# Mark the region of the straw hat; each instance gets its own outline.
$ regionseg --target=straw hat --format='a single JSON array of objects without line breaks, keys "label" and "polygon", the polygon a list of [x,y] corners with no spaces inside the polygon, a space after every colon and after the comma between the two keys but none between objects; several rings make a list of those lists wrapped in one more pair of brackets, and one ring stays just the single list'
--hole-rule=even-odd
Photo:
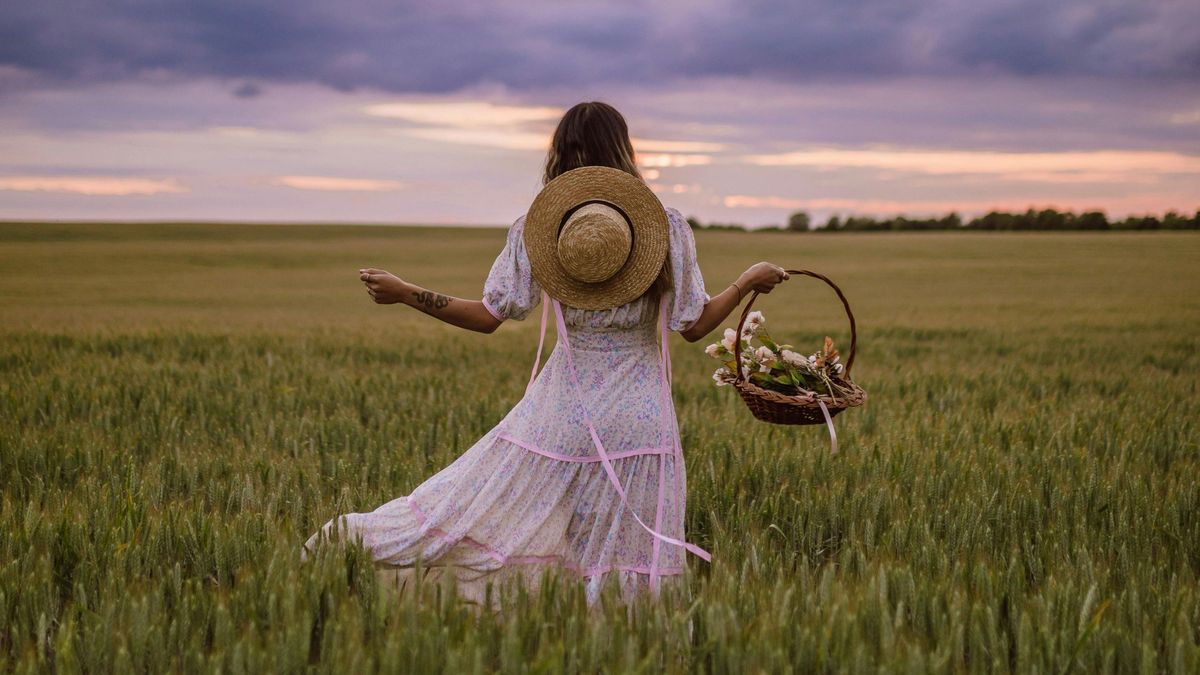
[{"label": "straw hat", "polygon": [[546,184],[529,208],[525,218],[524,239],[533,277],[551,296],[572,307],[591,310],[608,309],[628,303],[645,293],[660,274],[668,249],[668,219],[663,205],[643,181],[627,172],[608,167],[588,166],[565,172]]}]

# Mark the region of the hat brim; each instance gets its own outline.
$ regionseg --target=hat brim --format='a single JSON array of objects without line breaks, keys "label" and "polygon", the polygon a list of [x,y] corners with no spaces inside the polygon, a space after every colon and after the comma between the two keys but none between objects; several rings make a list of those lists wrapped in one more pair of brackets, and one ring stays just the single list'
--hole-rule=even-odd
[{"label": "hat brim", "polygon": [[[669,238],[667,214],[659,199],[642,180],[624,171],[608,167],[588,166],[565,172],[546,184],[531,205],[526,215],[523,235],[533,277],[550,296],[569,306],[581,309],[598,310],[614,308],[635,300],[647,291],[659,275],[667,255]],[[576,206],[593,201],[609,202],[629,218],[632,238],[630,251],[624,265],[608,279],[595,283],[582,282],[571,277],[560,263],[557,253],[558,233],[565,218]]]}]

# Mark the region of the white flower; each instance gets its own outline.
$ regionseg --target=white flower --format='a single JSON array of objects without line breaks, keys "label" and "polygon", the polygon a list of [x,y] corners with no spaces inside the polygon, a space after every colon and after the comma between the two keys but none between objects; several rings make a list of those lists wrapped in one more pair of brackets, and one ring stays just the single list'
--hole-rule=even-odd
[{"label": "white flower", "polygon": [[727,328],[724,332],[724,336],[720,344],[728,351],[732,352],[735,348],[735,343],[738,338],[735,330],[731,328]]},{"label": "white flower", "polygon": [[791,350],[784,349],[781,353],[782,359],[787,364],[798,367],[807,365],[807,359],[803,356]]},{"label": "white flower", "polygon": [[840,363],[834,363],[832,367],[835,372],[840,376],[844,371],[844,364]]},{"label": "white flower", "polygon": [[719,367],[714,373],[712,377],[716,384],[716,386],[725,386],[729,384],[729,379],[732,374],[726,367]]},{"label": "white flower", "polygon": [[719,358],[720,349],[722,345],[716,343],[708,345],[705,349],[705,353],[711,357],[715,358]]},{"label": "white flower", "polygon": [[756,331],[765,323],[765,318],[761,311],[756,311],[749,312],[745,323],[747,327],[751,328],[751,330]]},{"label": "white flower", "polygon": [[755,352],[755,357],[760,363],[765,364],[776,363],[777,358],[774,352],[769,348],[765,346],[760,346]]}]

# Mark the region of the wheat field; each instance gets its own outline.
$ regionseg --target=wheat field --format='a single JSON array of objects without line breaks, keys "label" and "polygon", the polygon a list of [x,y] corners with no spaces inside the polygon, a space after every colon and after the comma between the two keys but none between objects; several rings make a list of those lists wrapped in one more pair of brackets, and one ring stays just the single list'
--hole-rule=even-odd
[{"label": "wheat field", "polygon": [[[540,594],[516,596],[503,614],[477,613],[434,584],[400,596],[378,583],[362,550],[326,551],[301,566],[299,544],[334,513],[371,509],[410,490],[465,450],[520,399],[536,345],[536,321],[510,322],[490,336],[459,332],[406,308],[374,306],[357,280],[358,267],[378,266],[442,292],[477,299],[504,230],[321,226],[7,223],[0,233],[0,670],[16,672],[796,672],[1200,673],[1200,235],[1188,233],[964,233],[835,235],[697,232],[707,289],[715,294],[758,259],[821,271],[843,286],[859,322],[859,349],[853,376],[870,394],[866,406],[837,417],[840,452],[831,456],[823,428],[769,426],[753,420],[732,389],[714,387],[704,347],[673,336],[675,394],[688,470],[688,538],[713,552],[713,563],[689,560],[688,594],[587,610],[579,584],[548,579]],[[845,349],[848,325],[832,293],[815,281],[797,279],[758,301],[775,336],[815,349],[826,333]]]}]

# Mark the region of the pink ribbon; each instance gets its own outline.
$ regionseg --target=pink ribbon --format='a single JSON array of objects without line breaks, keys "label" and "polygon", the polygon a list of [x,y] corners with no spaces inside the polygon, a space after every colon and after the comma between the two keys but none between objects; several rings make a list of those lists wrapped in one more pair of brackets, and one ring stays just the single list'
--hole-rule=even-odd
[{"label": "pink ribbon", "polygon": [[541,317],[541,323],[538,347],[530,378],[527,385],[526,394],[532,387],[534,382],[540,365],[546,331],[546,327],[549,307],[549,297],[547,293],[543,291],[543,299]]},{"label": "pink ribbon", "polygon": [[831,440],[831,454],[837,454],[837,437],[831,416],[826,405],[823,401],[818,400],[818,403],[823,413],[829,432]]},{"label": "pink ribbon", "polygon": [[666,469],[666,453],[674,454],[676,461],[674,487],[679,505],[683,503],[684,496],[680,478],[683,467],[682,447],[675,418],[672,414],[670,383],[672,374],[668,339],[667,298],[663,296],[659,309],[661,357],[660,361],[662,433],[670,437],[671,443],[669,449],[664,442],[659,460],[658,490],[654,528],[648,527],[628,502],[627,493],[617,476],[611,460],[641,454],[649,454],[645,450],[609,454],[605,449],[585,404],[575,367],[560,303],[544,292],[538,348],[526,391],[527,395],[535,382],[541,361],[550,304],[554,306],[557,330],[562,342],[573,387],[592,441],[597,451],[597,459],[572,457],[549,452],[520,441],[504,432],[498,436],[540,454],[569,461],[600,462],[608,478],[618,493],[621,505],[626,508],[638,524],[654,538],[651,564],[648,570],[652,592],[658,594],[661,571],[659,563],[661,542],[681,547],[706,561],[711,561],[712,554],[695,545],[660,533],[666,493],[663,479]]},{"label": "pink ribbon", "polygon": [[[569,339],[560,304],[557,300],[553,300],[557,328],[562,341],[573,386],[591,438],[596,449],[605,472],[619,495],[620,502],[630,513],[638,524],[658,541],[681,547],[706,561],[711,561],[711,554],[698,546],[660,533],[646,524],[628,502],[627,494],[617,475],[584,402],[570,348]],[[661,484],[662,476],[661,471],[659,475],[660,491],[660,501],[662,496]],[[669,366],[663,363],[664,372],[669,373]],[[668,408],[663,408],[662,415],[668,415]],[[657,558],[654,562],[656,569]],[[678,447],[678,437],[676,443]]]}]

